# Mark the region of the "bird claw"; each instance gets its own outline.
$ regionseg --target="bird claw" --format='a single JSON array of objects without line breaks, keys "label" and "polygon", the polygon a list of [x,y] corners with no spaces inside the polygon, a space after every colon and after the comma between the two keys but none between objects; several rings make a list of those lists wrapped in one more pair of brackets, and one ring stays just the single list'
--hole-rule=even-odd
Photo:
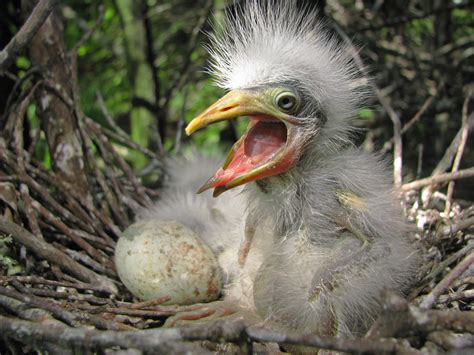
[{"label": "bird claw", "polygon": [[172,327],[188,325],[222,319],[226,319],[231,320],[240,319],[241,317],[237,308],[229,303],[222,301],[216,301],[209,303],[203,303],[192,305],[178,307],[177,312],[174,316],[169,317],[165,322],[164,327]]}]

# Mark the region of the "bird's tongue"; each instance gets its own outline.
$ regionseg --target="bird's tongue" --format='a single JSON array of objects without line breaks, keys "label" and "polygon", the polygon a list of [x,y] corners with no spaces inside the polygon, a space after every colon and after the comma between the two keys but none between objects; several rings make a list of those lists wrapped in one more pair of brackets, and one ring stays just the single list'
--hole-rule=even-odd
[{"label": "bird's tongue", "polygon": [[218,187],[224,185],[247,172],[252,170],[271,159],[280,148],[285,145],[287,136],[286,128],[284,124],[280,122],[258,121],[252,121],[251,126],[246,135],[232,148],[236,150],[227,165],[217,171],[215,175],[211,178],[209,187]]}]

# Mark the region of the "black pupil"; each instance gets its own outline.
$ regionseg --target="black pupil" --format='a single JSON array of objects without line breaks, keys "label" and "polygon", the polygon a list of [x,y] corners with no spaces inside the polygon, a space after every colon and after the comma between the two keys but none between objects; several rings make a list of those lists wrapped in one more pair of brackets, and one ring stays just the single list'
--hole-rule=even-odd
[{"label": "black pupil", "polygon": [[289,96],[284,96],[279,99],[279,106],[284,109],[286,110],[291,109],[294,105],[295,101],[293,97]]}]

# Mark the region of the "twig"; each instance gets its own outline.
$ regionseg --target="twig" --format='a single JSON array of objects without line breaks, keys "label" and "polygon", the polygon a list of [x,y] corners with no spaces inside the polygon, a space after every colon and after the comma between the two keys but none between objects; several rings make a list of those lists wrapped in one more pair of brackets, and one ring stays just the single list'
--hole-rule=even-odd
[{"label": "twig", "polygon": [[104,255],[98,250],[93,247],[85,240],[84,240],[80,234],[76,233],[76,231],[70,228],[39,203],[34,203],[33,206],[44,219],[49,223],[54,226],[60,231],[69,237],[74,243],[85,251],[94,259],[109,269],[115,270],[115,265],[109,258]]},{"label": "twig", "polygon": [[[416,114],[404,125],[403,126],[401,130],[401,135],[405,134],[413,125],[419,121],[419,120],[432,104],[437,94],[437,93],[433,95],[429,97],[428,97]],[[386,142],[381,150],[382,154],[388,152],[392,148],[394,141],[394,137],[391,138]]]},{"label": "twig", "polygon": [[[35,288],[31,287],[26,288],[17,281],[15,280],[10,283],[20,292],[30,294],[44,298],[60,300],[65,300],[74,304],[74,306],[78,306],[74,303],[81,302],[86,302],[90,304],[101,305],[107,305],[111,303],[111,300],[107,298],[103,298],[92,296],[94,295],[76,293],[76,294],[48,289]],[[21,287],[17,286],[21,285]]]},{"label": "twig", "polygon": [[465,47],[472,47],[472,46],[474,42],[474,35],[467,35],[469,36],[462,37],[452,42],[446,44],[436,50],[436,55],[439,56],[443,56],[447,55],[456,50]]},{"label": "twig", "polygon": [[[66,204],[74,213],[73,217],[82,218],[79,220],[71,220],[70,215],[62,215],[68,220],[84,229],[83,233],[96,233],[103,239],[103,243],[113,247],[115,244],[114,240],[104,232],[102,224],[99,223],[101,214],[94,206],[88,206],[88,199],[83,196],[77,191],[74,189],[69,189],[63,180],[58,177],[54,172],[45,170],[39,163],[34,166],[27,164],[28,173],[39,178],[45,183],[55,187],[55,190],[61,193],[66,200]],[[40,187],[36,184],[33,184],[34,180],[30,179],[26,179],[25,181],[30,181],[34,187]],[[40,191],[40,195],[51,197],[45,193],[47,192]],[[85,211],[87,209],[94,217],[92,217]],[[45,201],[49,203],[51,201],[47,200]]]},{"label": "twig", "polygon": [[12,236],[14,240],[20,243],[30,250],[42,259],[47,260],[59,266],[68,272],[77,277],[81,280],[90,283],[94,283],[99,286],[105,291],[113,294],[117,294],[117,289],[113,283],[105,278],[84,267],[65,254],[44,241],[38,238],[25,229],[7,220],[2,216],[0,216],[0,231]]},{"label": "twig", "polygon": [[130,304],[129,308],[134,309],[141,309],[154,306],[163,304],[163,303],[168,301],[172,298],[169,296],[164,296],[159,298],[141,302]]},{"label": "twig", "polygon": [[[0,116],[0,122],[6,121],[5,120],[5,118],[11,113],[12,107],[13,98],[14,98],[17,91],[28,79],[37,74],[41,74],[41,69],[37,66],[33,66],[32,68],[28,69],[20,79],[16,80],[14,85],[10,92],[7,101],[5,105],[4,112],[2,116]],[[1,76],[1,71],[0,74]]]},{"label": "twig", "polygon": [[126,139],[129,139],[129,136],[118,126],[113,118],[110,113],[106,105],[103,97],[100,91],[98,89],[96,92],[97,101],[102,112],[109,126],[118,134]]},{"label": "twig", "polygon": [[394,183],[396,188],[400,188],[402,185],[402,155],[401,122],[399,117],[375,83],[368,79],[369,76],[361,58],[357,50],[353,45],[351,40],[334,19],[333,22],[333,26],[347,45],[350,53],[359,70],[364,76],[375,93],[380,103],[392,122],[393,126],[394,156],[393,167],[394,165]]},{"label": "twig", "polygon": [[448,330],[459,332],[474,332],[474,313],[449,310],[427,310],[409,304],[402,298],[392,293],[384,306],[385,311],[373,325],[366,336],[370,339],[376,339],[394,337],[403,337],[415,334],[428,334],[433,331]]},{"label": "twig", "polygon": [[59,2],[59,0],[40,0],[33,10],[26,21],[15,36],[10,41],[0,53],[0,72],[1,72],[8,68],[14,62],[17,57],[25,48],[30,42],[39,29]]},{"label": "twig", "polygon": [[449,224],[451,225],[445,227],[441,230],[441,234],[444,236],[448,236],[454,234],[471,226],[474,225],[474,217],[470,217],[470,218],[465,219],[455,224]]},{"label": "twig", "polygon": [[32,322],[24,321],[0,316],[0,334],[11,337],[20,341],[28,339],[40,339],[44,341],[52,341],[62,345],[100,348],[117,347],[130,348],[157,353],[176,353],[176,351],[196,349],[182,343],[182,341],[207,340],[219,342],[225,339],[229,341],[240,341],[245,328],[241,323],[236,322],[232,323],[216,322],[207,326],[195,326],[183,328],[161,329],[153,329],[138,331],[100,331],[87,328],[72,328],[55,324],[48,327]]},{"label": "twig", "polygon": [[80,283],[76,282],[75,283],[45,279],[39,276],[0,276],[0,284],[7,284],[12,281],[15,280],[22,283],[31,284],[47,285],[50,286],[71,288],[79,290],[86,290],[102,292],[104,291],[103,288],[97,286],[93,284]]},{"label": "twig", "polygon": [[[456,134],[449,146],[433,171],[431,175],[433,176],[441,174],[445,172],[451,165],[460,144],[463,133],[463,127],[461,127]],[[423,207],[427,207],[432,194],[433,186],[429,186],[424,188],[422,192],[422,197]],[[468,131],[471,132],[474,127],[474,113],[471,113],[467,119],[468,125]]]},{"label": "twig", "polygon": [[11,81],[15,82],[15,84],[19,82],[22,79],[18,78],[15,74],[14,75],[11,71],[7,70],[6,71],[0,72],[0,76],[4,76],[11,80]]},{"label": "twig", "polygon": [[214,6],[214,2],[211,0],[207,0],[202,13],[191,33],[184,62],[181,67],[178,71],[179,74],[170,86],[165,96],[165,101],[162,106],[166,108],[168,105],[174,93],[178,90],[185,84],[189,74],[189,67],[192,62],[191,57],[196,48],[198,41],[198,35],[202,32],[203,28],[206,23],[213,6]]},{"label": "twig", "polygon": [[176,133],[174,145],[174,152],[175,154],[179,154],[181,149],[181,142],[182,138],[183,128],[185,121],[184,119],[185,115],[187,102],[188,94],[188,90],[189,89],[185,88],[183,94],[183,102],[181,108],[181,112],[178,120],[176,126]]},{"label": "twig", "polygon": [[92,130],[97,136],[100,141],[107,149],[113,156],[121,168],[125,173],[132,184],[142,206],[146,206],[151,204],[151,199],[146,195],[144,187],[140,184],[132,169],[119,154],[117,154],[114,148],[110,142],[106,138],[106,137],[102,131],[100,126],[91,119],[85,116],[85,121],[88,128]]},{"label": "twig", "polygon": [[453,332],[443,331],[437,331],[428,335],[427,339],[432,342],[440,346],[445,349],[461,349],[472,348],[474,345],[474,334],[458,334]]},{"label": "twig", "polygon": [[[135,174],[131,168],[125,161],[121,155],[117,153],[115,148],[104,133],[100,125],[94,122],[90,118],[85,117],[87,129],[91,131],[91,135],[95,136],[95,142],[102,157],[107,165],[112,167],[115,166],[113,159],[127,176],[128,180],[133,186],[135,194],[133,198],[129,190],[125,188],[123,184],[119,183],[116,169],[111,168],[105,172],[111,183],[111,190],[104,184],[107,182],[102,179],[97,179],[102,188],[116,222],[122,229],[129,225],[129,218],[126,209],[127,205],[131,210],[135,211],[142,206],[146,206],[152,203],[147,195],[144,188],[139,182]],[[113,228],[114,233],[119,236],[121,231],[113,225],[110,220],[107,224],[109,228]],[[108,118],[110,124],[114,124],[112,117],[110,117],[104,105],[105,114]],[[119,131],[121,135],[128,139],[125,132],[121,131],[119,127],[116,127]],[[104,104],[100,94],[98,91],[98,100]],[[109,156],[113,156],[111,160]]]},{"label": "twig", "polygon": [[0,182],[18,182],[19,178],[17,175],[13,174],[6,176],[0,176]]},{"label": "twig", "polygon": [[152,309],[145,310],[139,309],[134,309],[119,307],[101,306],[103,307],[91,307],[87,305],[80,305],[78,307],[86,310],[91,313],[107,313],[125,315],[135,317],[156,318],[154,319],[160,318],[167,317],[175,315],[177,311],[176,307],[170,306]]},{"label": "twig", "polygon": [[15,339],[28,338],[47,340],[53,340],[63,345],[78,345],[90,347],[103,348],[117,346],[155,352],[163,351],[167,345],[172,343],[177,346],[181,346],[183,341],[207,340],[217,342],[226,341],[240,343],[245,342],[245,340],[278,342],[288,344],[311,346],[320,348],[351,352],[366,352],[377,353],[383,352],[410,351],[409,347],[401,342],[394,339],[344,339],[329,337],[322,337],[314,335],[296,335],[254,327],[246,329],[241,322],[225,322],[219,321],[210,323],[205,326],[193,326],[182,328],[153,329],[131,332],[100,331],[83,328],[71,328],[55,324],[50,327],[42,327],[32,322],[17,320],[0,316],[0,329],[4,335],[14,337]]},{"label": "twig", "polygon": [[474,167],[466,169],[460,170],[454,173],[445,173],[418,180],[402,185],[401,192],[406,192],[412,190],[416,190],[426,186],[431,185],[442,183],[454,180],[465,178],[474,177]]},{"label": "twig", "polygon": [[36,215],[33,209],[32,203],[32,199],[29,192],[28,186],[25,184],[20,184],[20,193],[22,197],[24,204],[26,214],[28,218],[28,223],[33,234],[39,238],[44,239],[36,217]]},{"label": "twig", "polygon": [[[34,179],[29,175],[37,175],[30,173],[37,171],[43,178],[46,174],[41,174],[41,171],[31,168],[28,163],[26,166],[29,171],[30,170],[28,175],[18,175],[21,182],[26,184],[40,196],[42,200],[54,209],[62,218],[80,226],[82,228],[91,232],[94,232],[87,223],[92,223],[88,221],[85,223],[82,221],[62,205],[56,201],[47,189],[42,186]],[[5,165],[10,167],[14,172],[19,172],[19,168],[13,154],[6,150],[0,150],[0,161]],[[63,186],[64,183],[61,179],[57,178],[52,180],[58,183],[52,186]],[[68,194],[64,195],[68,197]]]},{"label": "twig", "polygon": [[[39,308],[27,308],[24,303],[8,296],[0,295],[0,306],[1,306],[22,318],[25,319],[41,323],[47,326],[53,323],[62,324],[60,321],[52,317],[51,314],[44,310]],[[46,351],[52,354],[66,354],[65,349],[53,343],[44,342],[42,346]]]},{"label": "twig", "polygon": [[101,127],[102,132],[109,138],[111,138],[129,148],[134,149],[154,160],[159,161],[161,158],[161,156],[144,147],[130,139],[130,136],[126,133],[116,124],[114,119],[111,115],[106,105],[103,97],[99,90],[96,93],[97,98],[97,102],[104,116],[107,123],[113,130],[108,129],[105,127]]},{"label": "twig", "polygon": [[96,261],[84,253],[69,249],[58,243],[53,244],[59,249],[61,249],[75,260],[87,266],[91,269],[94,270],[100,274],[105,274],[109,276],[116,277],[116,275],[113,271],[109,269],[104,265]]},{"label": "twig", "polygon": [[141,6],[143,25],[145,32],[145,46],[146,60],[151,70],[151,79],[153,83],[154,90],[154,99],[151,103],[151,107],[146,108],[158,119],[151,125],[152,132],[151,133],[151,147],[156,148],[160,155],[165,155],[165,150],[162,142],[166,139],[167,117],[167,112],[160,107],[162,87],[161,89],[160,72],[160,67],[155,63],[156,56],[154,48],[154,36],[153,27],[148,13],[149,7],[146,1],[142,1]]},{"label": "twig", "polygon": [[[473,92],[469,92],[467,96],[464,101],[462,111],[461,139],[454,160],[451,172],[453,173],[458,171],[468,136],[468,108],[469,102]],[[450,181],[448,185],[446,201],[445,206],[445,219],[449,221],[449,213],[451,210],[452,197],[454,189],[454,181]]]},{"label": "twig", "polygon": [[419,145],[418,143],[418,153],[417,166],[416,175],[416,179],[418,179],[421,177],[422,173],[423,163],[424,145],[420,143]]},{"label": "twig", "polygon": [[260,328],[256,328],[250,327],[247,331],[248,336],[255,341],[260,341],[296,345],[312,346],[317,348],[335,350],[345,352],[360,353],[364,353],[368,352],[372,353],[395,352],[402,350],[407,350],[405,345],[394,339],[384,339],[380,340],[372,339],[346,339],[330,337],[325,337],[312,334],[308,335],[294,334],[289,334],[277,331]]},{"label": "twig", "polygon": [[[24,140],[23,136],[24,132],[24,121],[27,108],[30,103],[33,94],[35,93],[41,82],[37,82],[31,89],[24,99],[21,102],[15,112],[15,123],[13,131],[13,140],[15,151],[17,158],[18,168],[17,172],[23,179],[26,175],[25,159],[24,150]],[[39,238],[43,238],[40,228],[39,228],[37,219],[32,206],[32,201],[28,187],[25,183],[20,183],[20,192],[24,205],[24,210],[27,216],[29,225],[34,235],[35,235]]]},{"label": "twig", "polygon": [[374,89],[379,101],[382,105],[384,109],[392,121],[393,127],[394,154],[394,159],[393,163],[394,169],[394,183],[396,188],[400,188],[402,185],[402,150],[401,127],[401,122],[399,117],[383,95],[381,93],[379,89],[374,85]]},{"label": "twig", "polygon": [[124,330],[129,330],[133,328],[114,321],[110,321],[94,315],[87,314],[83,312],[77,314],[69,311],[50,301],[51,300],[46,300],[29,293],[25,287],[18,285],[23,288],[22,293],[11,290],[4,287],[0,286],[0,293],[9,297],[14,298],[30,306],[43,309],[51,313],[54,317],[63,321],[72,326],[79,326],[82,321],[88,321],[103,329]]},{"label": "twig", "polygon": [[441,262],[427,275],[422,279],[417,288],[410,293],[409,300],[415,298],[432,280],[443,272],[450,265],[466,255],[470,254],[474,247],[474,243],[469,243],[461,249],[447,257],[446,259]]},{"label": "twig", "polygon": [[69,52],[69,56],[75,56],[77,53],[78,48],[82,46],[83,44],[89,40],[101,24],[103,20],[105,12],[105,6],[103,5],[99,5],[98,10],[98,15],[96,20],[92,27],[87,30],[76,44],[73,46]]},{"label": "twig", "polygon": [[473,4],[473,2],[468,0],[468,1],[460,3],[454,3],[450,4],[445,7],[435,7],[430,11],[415,14],[408,16],[402,16],[387,20],[383,24],[379,25],[375,25],[371,24],[368,26],[357,29],[354,31],[357,32],[374,31],[379,30],[385,28],[397,26],[401,24],[407,23],[418,19],[422,19],[444,11],[451,10],[459,8],[459,9],[471,7]]},{"label": "twig", "polygon": [[[433,170],[431,175],[436,175],[444,172],[448,170],[451,165],[460,144],[463,130],[462,126],[458,131],[441,159]],[[470,134],[474,128],[474,113],[471,113],[467,119],[469,132]]]},{"label": "twig", "polygon": [[439,302],[445,304],[449,303],[453,301],[463,301],[467,300],[474,299],[474,290],[463,290],[465,291],[450,292],[449,294],[445,295],[440,295],[439,298]]},{"label": "twig", "polygon": [[456,288],[460,287],[464,285],[474,285],[474,276],[468,276],[464,277],[455,281],[452,286],[454,288]]},{"label": "twig", "polygon": [[[79,229],[74,229],[75,233],[81,237],[82,238],[89,241],[97,248],[102,250],[103,251],[109,251],[114,250],[115,244],[115,242],[111,243],[96,235],[91,234],[83,230]],[[43,221],[39,221],[44,225],[45,228],[49,227],[50,229],[51,225]]]},{"label": "twig", "polygon": [[[16,138],[18,142],[15,142],[14,146],[15,150],[19,151],[19,145],[23,146],[23,137],[18,137],[19,133],[23,134],[22,127],[24,118],[27,108],[30,103],[32,96],[35,92],[42,81],[38,81],[40,82],[35,83],[31,89],[29,89],[27,93],[22,95],[18,99],[20,103],[13,103],[9,109],[8,115],[8,119],[3,129],[4,130],[5,144],[8,145],[10,144],[12,139]],[[21,139],[21,142],[17,139]]]},{"label": "twig", "polygon": [[113,139],[120,143],[121,144],[129,148],[134,149],[138,151],[148,157],[156,160],[159,161],[163,158],[158,154],[152,151],[131,140],[127,135],[127,137],[123,137],[123,136],[111,130],[104,127],[102,129],[104,134],[108,137]]},{"label": "twig", "polygon": [[474,262],[474,253],[472,253],[467,256],[445,277],[438,283],[428,295],[426,295],[420,305],[420,308],[424,309],[428,309],[432,307],[440,295]]}]

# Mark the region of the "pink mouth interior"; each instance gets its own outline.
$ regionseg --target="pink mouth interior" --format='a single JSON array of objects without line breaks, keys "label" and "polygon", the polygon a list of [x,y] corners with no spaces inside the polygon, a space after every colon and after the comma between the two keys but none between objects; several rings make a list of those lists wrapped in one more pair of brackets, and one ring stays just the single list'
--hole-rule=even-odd
[{"label": "pink mouth interior", "polygon": [[285,126],[282,122],[267,118],[260,117],[258,118],[251,118],[248,131],[240,142],[232,158],[227,167],[219,169],[212,179],[212,187],[222,186],[247,172],[252,170],[263,164],[273,158],[278,151],[286,144],[287,136],[287,131]]}]

